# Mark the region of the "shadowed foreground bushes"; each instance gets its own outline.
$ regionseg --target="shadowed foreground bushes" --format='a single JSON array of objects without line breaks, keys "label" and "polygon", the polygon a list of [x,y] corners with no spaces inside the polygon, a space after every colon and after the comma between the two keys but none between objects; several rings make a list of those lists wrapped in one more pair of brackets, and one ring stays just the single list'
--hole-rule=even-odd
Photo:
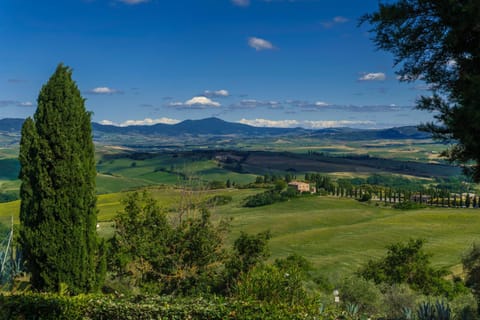
[{"label": "shadowed foreground bushes", "polygon": [[279,303],[271,304],[256,301],[245,301],[213,297],[208,299],[200,298],[182,298],[166,296],[121,298],[110,296],[100,296],[84,295],[72,297],[49,294],[24,294],[20,295],[0,295],[0,320],[23,319],[66,319],[70,320],[81,319],[177,319],[273,319],[313,319],[319,316],[318,306],[293,306]]}]

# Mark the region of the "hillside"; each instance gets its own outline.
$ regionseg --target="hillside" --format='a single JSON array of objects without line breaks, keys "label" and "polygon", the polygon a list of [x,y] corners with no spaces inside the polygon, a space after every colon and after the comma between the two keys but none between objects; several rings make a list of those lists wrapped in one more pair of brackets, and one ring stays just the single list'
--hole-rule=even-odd
[{"label": "hillside", "polygon": [[[397,210],[386,207],[364,204],[354,200],[331,197],[307,196],[263,207],[253,208],[244,208],[240,205],[246,196],[260,191],[251,189],[231,190],[219,190],[197,195],[201,197],[210,197],[217,193],[234,197],[231,203],[217,207],[214,211],[214,219],[225,218],[232,218],[232,231],[227,240],[230,244],[242,231],[252,234],[267,230],[272,232],[270,243],[272,259],[284,257],[292,253],[297,253],[309,259],[321,275],[331,279],[337,276],[352,273],[369,259],[383,255],[386,245],[404,240],[408,237],[427,239],[427,252],[434,252],[432,259],[435,265],[455,270],[461,260],[461,254],[477,239],[480,226],[480,217],[477,209],[430,208],[408,211]],[[116,213],[122,209],[121,199],[125,197],[125,193],[99,195],[99,234],[107,238],[113,235],[112,220]],[[180,190],[171,188],[161,189],[156,188],[150,190],[163,208],[175,208],[182,194]],[[15,214],[15,224],[18,220],[19,201],[0,204],[0,222],[8,223],[11,214]]]}]

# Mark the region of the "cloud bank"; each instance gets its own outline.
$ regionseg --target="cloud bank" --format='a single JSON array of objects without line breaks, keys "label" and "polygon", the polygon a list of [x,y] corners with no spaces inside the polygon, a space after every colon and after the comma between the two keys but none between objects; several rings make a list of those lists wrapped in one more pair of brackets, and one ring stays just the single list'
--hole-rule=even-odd
[{"label": "cloud bank", "polygon": [[175,124],[180,122],[180,120],[163,117],[156,119],[146,118],[142,120],[129,120],[119,123],[114,122],[109,120],[104,120],[100,121],[100,124],[105,125],[110,125],[122,127],[128,126],[132,126],[137,125],[137,126],[144,125],[166,124]]},{"label": "cloud bank", "polygon": [[271,120],[258,118],[256,119],[247,119],[243,118],[237,122],[257,127],[269,127],[286,128],[290,128],[301,127],[309,129],[317,129],[330,128],[345,127],[354,126],[371,127],[375,126],[375,122],[367,120],[321,120],[317,121],[303,120]]}]

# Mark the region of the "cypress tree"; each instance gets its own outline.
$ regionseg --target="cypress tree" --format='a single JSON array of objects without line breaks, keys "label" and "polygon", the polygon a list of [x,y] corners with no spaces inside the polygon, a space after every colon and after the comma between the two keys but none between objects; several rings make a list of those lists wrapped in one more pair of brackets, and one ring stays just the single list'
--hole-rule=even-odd
[{"label": "cypress tree", "polygon": [[103,279],[104,272],[96,269],[103,264],[98,254],[99,250],[96,231],[96,211],[95,179],[96,173],[90,114],[84,108],[84,100],[71,76],[72,72],[70,68],[60,64],[47,83],[42,87],[38,99],[38,106],[33,119],[29,118],[23,124],[19,158],[21,166],[19,179],[21,179],[20,242],[31,278],[32,288],[41,291],[57,291],[66,289],[73,294],[95,291]]}]

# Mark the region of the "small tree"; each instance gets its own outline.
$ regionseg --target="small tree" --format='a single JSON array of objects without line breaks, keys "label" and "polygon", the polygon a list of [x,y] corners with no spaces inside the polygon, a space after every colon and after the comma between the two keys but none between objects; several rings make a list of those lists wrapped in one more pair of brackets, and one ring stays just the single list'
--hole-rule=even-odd
[{"label": "small tree", "polygon": [[266,232],[262,232],[255,235],[250,235],[241,231],[240,237],[235,240],[231,257],[226,262],[225,267],[226,271],[225,280],[226,289],[230,290],[237,280],[240,275],[247,273],[257,264],[267,259],[269,255],[268,242],[271,236],[269,231]]},{"label": "small tree", "polygon": [[129,286],[139,288],[144,291],[172,294],[182,294],[196,292],[207,292],[215,290],[221,278],[220,270],[225,258],[223,247],[223,235],[229,226],[223,221],[216,225],[211,224],[210,213],[205,208],[194,208],[199,211],[199,216],[188,216],[183,218],[176,225],[169,220],[166,215],[159,207],[157,202],[147,193],[140,194],[134,193],[126,198],[124,211],[119,213],[115,220],[115,234],[111,241],[111,250],[109,256],[109,269],[119,278],[127,279]]},{"label": "small tree", "polygon": [[411,239],[406,243],[399,243],[393,244],[387,247],[387,253],[385,257],[378,260],[371,260],[363,268],[359,270],[358,274],[368,280],[372,280],[376,283],[399,284],[406,283],[413,289],[428,295],[447,295],[452,293],[453,287],[448,281],[442,278],[448,273],[442,269],[434,269],[430,263],[430,255],[423,251],[424,240],[418,239],[415,240]]}]

